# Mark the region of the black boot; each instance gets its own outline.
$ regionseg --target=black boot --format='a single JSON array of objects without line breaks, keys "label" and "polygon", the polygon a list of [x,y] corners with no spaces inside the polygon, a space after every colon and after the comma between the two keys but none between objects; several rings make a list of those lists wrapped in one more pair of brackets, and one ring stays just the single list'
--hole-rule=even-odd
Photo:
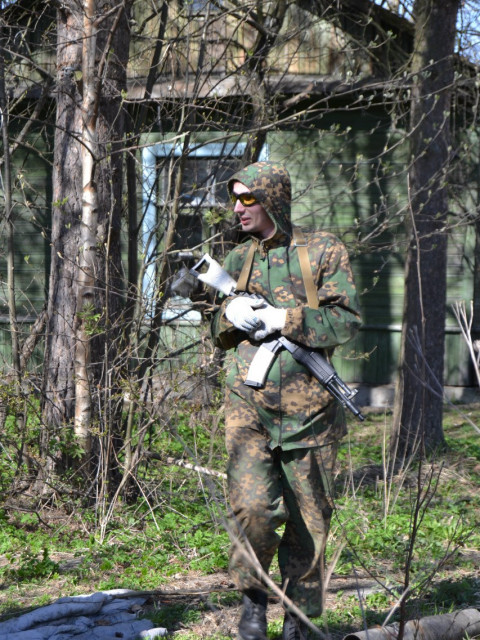
[{"label": "black boot", "polygon": [[239,624],[239,637],[243,640],[266,640],[267,622],[266,617],[267,601],[268,597],[266,592],[254,589],[245,590],[243,597],[243,610]]},{"label": "black boot", "polygon": [[309,635],[309,627],[296,616],[287,612],[286,611],[284,619],[282,636],[282,640],[308,640],[310,636]]}]

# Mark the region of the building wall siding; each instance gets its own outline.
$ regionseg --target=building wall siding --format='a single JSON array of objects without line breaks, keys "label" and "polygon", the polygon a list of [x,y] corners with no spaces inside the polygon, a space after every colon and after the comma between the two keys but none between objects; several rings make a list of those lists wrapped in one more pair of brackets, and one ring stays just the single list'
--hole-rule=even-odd
[{"label": "building wall siding", "polygon": [[[407,209],[406,174],[407,143],[397,145],[391,155],[381,155],[390,134],[387,121],[382,113],[329,113],[313,130],[275,132],[266,137],[270,158],[287,163],[293,182],[293,219],[304,228],[324,228],[337,234],[349,247],[362,307],[364,325],[357,338],[340,349],[334,362],[342,376],[349,381],[375,385],[389,384],[395,380],[399,347],[403,305],[405,239],[403,224]],[[51,204],[51,173],[43,155],[47,150],[44,141],[38,137],[33,140],[40,153],[17,151],[14,158],[16,191],[15,232],[17,310],[26,336],[31,321],[44,305],[49,262],[49,215]],[[449,233],[448,268],[448,306],[456,300],[471,300],[473,293],[472,265],[468,257],[472,255],[474,238],[471,227],[458,226]],[[445,371],[447,385],[461,386],[472,383],[468,352],[459,333],[453,313],[449,313],[447,323]],[[6,363],[10,354],[6,292],[5,236],[3,233],[0,257],[0,309],[1,319],[0,350]],[[374,228],[383,221],[387,221],[386,230],[367,247],[359,239],[357,232]],[[204,134],[205,140],[215,141],[215,135]]]}]

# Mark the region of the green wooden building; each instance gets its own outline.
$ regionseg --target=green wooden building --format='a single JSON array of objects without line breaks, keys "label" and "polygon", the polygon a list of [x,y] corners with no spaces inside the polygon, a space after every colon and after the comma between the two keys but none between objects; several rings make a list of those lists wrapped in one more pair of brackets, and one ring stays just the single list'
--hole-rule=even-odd
[{"label": "green wooden building", "polygon": [[[362,306],[364,325],[356,339],[344,347],[334,361],[340,373],[348,381],[372,390],[390,386],[395,382],[402,318],[406,243],[403,224],[408,214],[408,113],[392,107],[403,91],[387,82],[384,69],[355,44],[357,38],[375,38],[380,31],[393,34],[396,51],[390,61],[388,50],[382,51],[382,61],[401,66],[411,47],[411,24],[378,6],[368,22],[363,16],[313,16],[295,4],[283,23],[281,40],[267,53],[264,86],[269,88],[271,104],[282,102],[278,123],[264,122],[265,135],[259,157],[285,162],[293,178],[293,220],[306,228],[325,228],[338,234],[349,247]],[[145,131],[140,137],[136,153],[139,209],[142,213],[142,233],[139,238],[138,261],[149,261],[149,236],[161,226],[161,217],[171,198],[172,159],[186,156],[175,248],[184,251],[197,247],[216,228],[211,214],[226,207],[225,182],[241,161],[254,120],[254,103],[240,103],[248,88],[244,75],[247,53],[256,40],[250,23],[205,2],[180,3],[165,26],[158,74],[145,99],[150,62],[163,15],[160,1],[156,17],[147,21],[147,3],[135,2],[133,21],[147,26],[132,40],[127,103],[133,115],[142,103],[148,106]],[[48,283],[54,102],[42,110],[49,126],[33,126],[13,154],[15,269],[18,319],[24,337],[44,306]],[[477,155],[461,159],[452,175],[452,199],[449,231],[448,276],[448,306],[457,300],[471,301],[475,296],[475,216],[477,197]],[[445,382],[461,400],[475,384],[468,353],[453,313],[449,313],[446,328]],[[457,149],[464,143],[471,154],[478,133],[471,115],[469,85],[465,81],[461,96],[456,96],[452,118]],[[46,10],[26,26],[22,35],[47,69],[56,74],[54,61],[42,47],[55,32]],[[0,252],[0,353],[7,370],[11,356],[10,351],[6,266],[7,242],[3,231]],[[173,350],[204,332],[198,313],[167,321],[165,335]],[[182,125],[179,114],[184,100],[197,101],[199,112],[191,125]],[[22,105],[39,99],[38,86],[30,84]],[[12,119],[11,144],[22,127],[21,117]],[[148,276],[155,277],[155,260],[148,267],[145,288],[148,294]],[[41,348],[37,348],[34,364],[41,369]],[[196,40],[206,24],[210,35]],[[195,74],[201,55],[202,74]],[[471,69],[458,67],[467,77]],[[373,392],[365,397],[375,403]]]}]

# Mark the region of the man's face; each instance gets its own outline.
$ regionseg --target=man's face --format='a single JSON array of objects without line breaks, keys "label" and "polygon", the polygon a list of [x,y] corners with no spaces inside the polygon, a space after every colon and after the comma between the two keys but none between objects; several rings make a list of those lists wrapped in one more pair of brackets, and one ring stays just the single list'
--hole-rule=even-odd
[{"label": "man's face", "polygon": [[[273,222],[268,215],[261,204],[257,203],[247,206],[243,204],[239,199],[235,199],[234,212],[238,215],[243,231],[256,235],[262,239],[266,239],[274,233],[275,227]],[[248,188],[240,182],[237,181],[233,183],[232,196],[250,193]]]}]

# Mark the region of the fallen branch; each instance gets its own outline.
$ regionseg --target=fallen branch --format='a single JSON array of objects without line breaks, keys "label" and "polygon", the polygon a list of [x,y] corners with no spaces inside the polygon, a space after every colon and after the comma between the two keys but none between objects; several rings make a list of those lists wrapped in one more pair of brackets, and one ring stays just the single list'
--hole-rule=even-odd
[{"label": "fallen branch", "polygon": [[201,466],[195,464],[189,463],[182,459],[178,459],[171,457],[165,457],[160,454],[147,451],[143,454],[145,458],[156,460],[168,465],[177,466],[191,470],[199,473],[224,479],[227,477],[225,473],[214,470]]}]

